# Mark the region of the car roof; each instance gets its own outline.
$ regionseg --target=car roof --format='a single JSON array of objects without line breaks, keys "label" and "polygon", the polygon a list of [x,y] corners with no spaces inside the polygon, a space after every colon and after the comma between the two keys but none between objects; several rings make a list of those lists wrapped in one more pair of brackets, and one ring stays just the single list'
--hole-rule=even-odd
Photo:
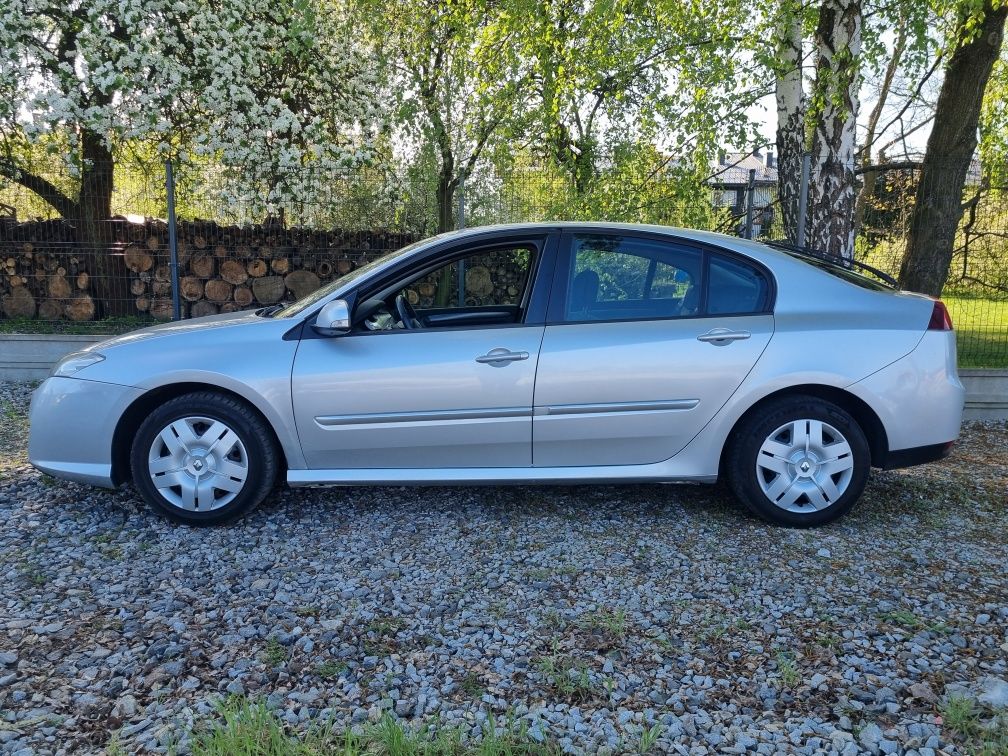
[{"label": "car roof", "polygon": [[458,239],[488,235],[566,230],[626,231],[659,234],[709,244],[745,254],[762,262],[776,265],[782,262],[789,265],[797,262],[793,256],[764,244],[734,236],[715,232],[661,225],[602,221],[543,221],[521,223],[488,225],[448,232],[438,235],[438,239]]}]

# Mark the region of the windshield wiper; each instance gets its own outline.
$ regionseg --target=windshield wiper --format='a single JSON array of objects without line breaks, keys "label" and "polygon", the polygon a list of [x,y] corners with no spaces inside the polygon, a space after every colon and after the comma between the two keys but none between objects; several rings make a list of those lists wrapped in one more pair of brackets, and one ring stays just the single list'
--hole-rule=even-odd
[{"label": "windshield wiper", "polygon": [[276,304],[257,309],[255,312],[256,315],[262,317],[272,317],[277,312],[287,306],[287,303],[280,302]]},{"label": "windshield wiper", "polygon": [[846,270],[862,270],[875,276],[888,285],[898,289],[898,281],[887,273],[866,263],[853,259],[849,259],[823,251],[779,241],[766,241],[767,245],[798,256],[806,256]]}]

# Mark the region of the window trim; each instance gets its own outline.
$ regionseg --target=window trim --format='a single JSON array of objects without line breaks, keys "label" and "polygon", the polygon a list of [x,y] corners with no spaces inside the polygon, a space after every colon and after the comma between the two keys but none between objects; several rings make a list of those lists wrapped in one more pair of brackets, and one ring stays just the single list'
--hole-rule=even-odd
[{"label": "window trim", "polygon": [[416,256],[410,256],[387,269],[377,277],[363,280],[344,295],[352,313],[358,302],[367,300],[367,295],[387,287],[403,275],[422,270],[432,271],[452,260],[480,250],[510,245],[519,246],[526,244],[535,248],[530,274],[530,296],[521,321],[515,323],[453,326],[431,329],[399,329],[387,331],[354,331],[335,337],[318,334],[311,326],[321,309],[329,300],[319,303],[285,334],[284,338],[294,340],[368,337],[395,334],[450,332],[463,330],[506,329],[546,324],[546,311],[557,253],[560,232],[554,228],[490,233],[458,239],[452,238],[435,245]]},{"label": "window trim", "polygon": [[[547,308],[546,325],[576,325],[629,322],[676,321],[744,317],[773,314],[777,295],[776,279],[766,265],[757,260],[732,250],[692,239],[685,239],[676,235],[649,231],[582,228],[565,228],[559,235],[553,275],[550,300]],[[590,320],[566,320],[566,310],[567,290],[570,270],[573,263],[574,240],[579,236],[603,236],[655,241],[699,252],[701,256],[701,291],[697,314],[681,316],[659,316]],[[708,314],[709,263],[712,256],[717,256],[749,266],[762,275],[766,283],[767,291],[763,309],[748,312]]]}]

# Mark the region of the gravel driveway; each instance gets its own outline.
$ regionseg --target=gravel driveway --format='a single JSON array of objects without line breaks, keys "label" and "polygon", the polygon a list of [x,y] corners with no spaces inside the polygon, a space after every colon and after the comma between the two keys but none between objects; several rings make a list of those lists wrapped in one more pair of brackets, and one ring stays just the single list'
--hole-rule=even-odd
[{"label": "gravel driveway", "polygon": [[331,716],[340,727],[377,720],[387,711],[415,726],[447,723],[477,733],[488,715],[526,722],[531,736],[579,753],[637,750],[643,731],[656,735],[655,753],[900,752],[927,754],[974,751],[993,739],[1008,749],[1008,729],[985,731],[1008,701],[1008,429],[1004,424],[970,425],[952,459],[906,472],[874,473],[862,503],[843,521],[812,532],[772,528],[745,515],[719,488],[661,485],[491,488],[358,488],[279,492],[252,516],[230,527],[194,530],[149,515],[132,491],[106,492],[52,480],[31,469],[26,460],[28,385],[6,383],[0,394],[0,752],[102,750],[112,739],[123,751],[189,749],[189,730],[213,715],[215,702],[231,693],[262,700],[296,731]]}]

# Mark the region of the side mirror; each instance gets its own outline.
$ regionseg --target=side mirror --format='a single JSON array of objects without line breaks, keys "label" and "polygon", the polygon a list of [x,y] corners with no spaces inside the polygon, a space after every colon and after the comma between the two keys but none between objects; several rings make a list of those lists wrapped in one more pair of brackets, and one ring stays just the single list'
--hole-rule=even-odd
[{"label": "side mirror", "polygon": [[351,329],[349,306],[346,300],[338,299],[327,303],[320,311],[313,326],[314,330],[323,336],[336,336],[348,333]]}]

